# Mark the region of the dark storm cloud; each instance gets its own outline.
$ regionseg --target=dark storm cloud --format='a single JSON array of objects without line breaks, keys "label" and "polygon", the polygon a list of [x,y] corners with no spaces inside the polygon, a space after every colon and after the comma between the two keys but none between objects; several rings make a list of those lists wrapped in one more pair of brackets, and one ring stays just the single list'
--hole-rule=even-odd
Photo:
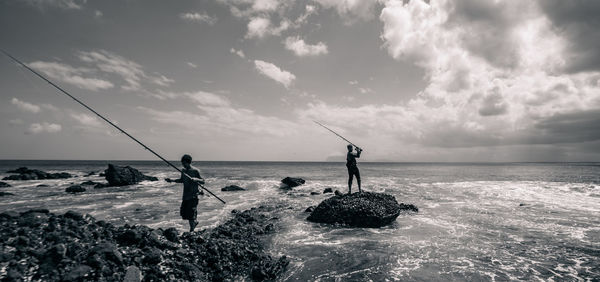
[{"label": "dark storm cloud", "polygon": [[532,139],[537,143],[543,143],[547,144],[560,143],[576,143],[600,140],[600,110],[590,110],[588,111],[564,114],[558,114],[540,121],[534,126],[543,134],[539,137],[544,139],[538,141],[536,137]]},{"label": "dark storm cloud", "polygon": [[600,1],[594,0],[575,0],[571,1],[555,0],[540,1],[540,5],[552,22],[553,25],[561,35],[568,39],[569,45],[570,53],[567,57],[568,65],[568,70],[572,72],[600,70],[600,36]]}]

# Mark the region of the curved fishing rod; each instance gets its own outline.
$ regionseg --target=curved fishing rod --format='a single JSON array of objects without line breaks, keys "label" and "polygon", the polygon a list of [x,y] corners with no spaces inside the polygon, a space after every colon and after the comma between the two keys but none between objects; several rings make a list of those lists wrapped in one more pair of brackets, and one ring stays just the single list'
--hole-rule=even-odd
[{"label": "curved fishing rod", "polygon": [[334,131],[322,124],[314,120],[312,121],[314,122],[328,130],[344,140],[355,147],[359,148],[361,147],[359,147],[348,140]]},{"label": "curved fishing rod", "polygon": [[[0,51],[11,59],[27,69],[60,91],[64,94],[68,96],[81,105],[92,112],[115,128],[127,136],[147,150],[166,163],[181,173],[188,178],[193,179],[192,177],[185,173],[180,169],[157,153],[135,138],[125,131],[110,121],[90,107],[85,104],[81,101],[64,90],[60,87],[49,80],[28,66],[5,51],[0,49]],[[199,186],[224,204],[227,203],[202,185],[203,184],[198,183]]]}]

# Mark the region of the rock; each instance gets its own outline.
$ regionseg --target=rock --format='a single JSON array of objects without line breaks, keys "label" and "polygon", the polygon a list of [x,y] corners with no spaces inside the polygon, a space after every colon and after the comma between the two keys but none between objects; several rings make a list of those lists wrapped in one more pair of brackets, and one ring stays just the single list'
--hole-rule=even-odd
[{"label": "rock", "polygon": [[57,173],[49,173],[39,170],[33,169],[29,169],[26,167],[22,167],[15,170],[8,171],[7,173],[18,173],[13,175],[3,178],[3,180],[27,180],[50,179],[57,179],[70,178],[73,176],[70,174],[65,172]]},{"label": "rock", "polygon": [[335,190],[334,194],[337,196],[343,196],[344,194],[338,190]]},{"label": "rock", "polygon": [[11,185],[7,183],[3,182],[0,182],[0,188],[11,187]]},{"label": "rock", "polygon": [[69,218],[73,219],[77,221],[83,220],[84,219],[83,215],[77,212],[70,210],[63,215],[64,218]]},{"label": "rock", "polygon": [[141,236],[137,230],[131,229],[127,230],[119,235],[117,238],[118,242],[122,244],[129,245],[134,245],[141,241]]},{"label": "rock", "polygon": [[102,184],[97,182],[96,182],[89,180],[84,182],[83,182],[78,185],[83,186],[91,186],[99,184]]},{"label": "rock", "polygon": [[97,245],[91,250],[89,254],[92,256],[97,255],[101,256],[100,257],[113,262],[118,265],[121,265],[123,262],[123,258],[121,254],[115,245],[111,243],[107,242],[102,242]]},{"label": "rock", "polygon": [[314,222],[334,224],[337,223],[355,227],[369,227],[374,228],[384,226],[392,223],[399,215],[401,211],[418,211],[417,207],[413,205],[398,204],[395,198],[391,195],[380,193],[363,192],[332,197],[321,202],[311,213],[307,220]]},{"label": "rock", "polygon": [[321,193],[314,191],[313,191],[309,194],[314,195],[320,195]]},{"label": "rock", "polygon": [[323,192],[323,194],[328,193],[333,193],[333,189],[331,188],[325,188]]},{"label": "rock", "polygon": [[178,232],[176,228],[167,228],[163,233],[166,239],[172,242],[179,242],[179,236]]},{"label": "rock", "polygon": [[108,182],[109,186],[123,186],[136,184],[142,181],[148,180],[151,181],[157,181],[159,178],[144,175],[136,169],[129,166],[122,167],[108,164],[108,168],[105,172],[105,178]]},{"label": "rock", "polygon": [[97,183],[94,187],[94,189],[98,189],[105,188],[111,186],[107,183]]},{"label": "rock", "polygon": [[227,186],[221,189],[221,191],[245,191],[245,189],[236,185],[230,185],[228,186]]},{"label": "rock", "polygon": [[308,206],[310,207],[306,208],[305,212],[310,212],[314,211],[315,207],[316,206]]},{"label": "rock", "polygon": [[282,179],[281,182],[291,188],[299,186],[304,184],[306,180],[299,178],[285,177],[287,178]]},{"label": "rock", "polygon": [[46,251],[45,256],[45,257],[49,259],[52,263],[57,264],[66,256],[67,248],[64,244],[57,244],[52,246]]},{"label": "rock", "polygon": [[0,191],[0,197],[7,196],[9,196],[14,195],[14,194],[6,192],[4,192]]},{"label": "rock", "polygon": [[86,190],[86,189],[79,185],[74,185],[67,187],[65,190],[65,192],[72,193],[76,193],[85,192]]},{"label": "rock", "polygon": [[91,267],[84,264],[82,264],[77,266],[67,273],[63,278],[64,281],[81,281],[85,280],[88,275],[92,271]]},{"label": "rock", "polygon": [[35,187],[41,187],[39,188],[46,187],[51,187],[49,185],[45,184],[40,184]]},{"label": "rock", "polygon": [[125,276],[123,280],[123,282],[137,282],[142,281],[142,274],[139,268],[135,266],[132,265],[132,266],[127,267]]},{"label": "rock", "polygon": [[182,180],[181,179],[177,179],[165,178],[165,181],[169,183],[182,183]]}]

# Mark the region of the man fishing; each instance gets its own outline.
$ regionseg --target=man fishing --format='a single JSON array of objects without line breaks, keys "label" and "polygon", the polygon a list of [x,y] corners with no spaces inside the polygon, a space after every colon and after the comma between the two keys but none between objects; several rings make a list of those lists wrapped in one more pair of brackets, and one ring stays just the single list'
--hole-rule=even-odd
[{"label": "man fishing", "polygon": [[183,182],[183,190],[182,201],[180,209],[180,216],[185,220],[189,221],[190,232],[193,232],[198,223],[197,218],[198,195],[200,192],[198,188],[198,184],[204,184],[205,182],[200,175],[199,170],[192,166],[192,157],[186,153],[181,159],[181,162],[184,168],[182,169],[181,178],[175,182]]},{"label": "man fishing", "polygon": [[346,165],[348,170],[348,194],[351,194],[351,189],[354,175],[356,176],[358,187],[359,193],[362,193],[361,186],[361,182],[360,173],[357,164],[356,158],[360,158],[361,153],[362,149],[356,146],[356,154],[352,152],[354,147],[352,144],[348,144],[347,147],[348,151],[347,156],[347,161]]}]

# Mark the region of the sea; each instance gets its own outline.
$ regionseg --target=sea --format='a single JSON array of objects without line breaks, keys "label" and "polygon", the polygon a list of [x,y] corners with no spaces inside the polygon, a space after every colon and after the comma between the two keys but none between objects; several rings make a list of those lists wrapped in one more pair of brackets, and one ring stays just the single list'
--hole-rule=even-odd
[{"label": "sea", "polygon": [[[233,209],[243,210],[266,204],[281,204],[291,207],[282,214],[278,231],[265,242],[268,252],[277,256],[286,256],[292,261],[279,281],[499,281],[516,280],[539,281],[600,281],[600,163],[359,163],[363,190],[391,194],[400,202],[414,204],[419,208],[419,213],[401,214],[392,225],[381,228],[352,228],[307,222],[305,208],[316,205],[332,195],[322,193],[325,188],[347,192],[347,172],[344,163],[326,162],[194,162],[207,182],[206,187],[225,201],[225,205],[213,197],[201,197],[199,207],[200,228],[212,228],[228,219]],[[165,182],[163,178],[179,178],[178,172],[159,161],[0,161],[0,178],[9,175],[6,171],[24,166],[49,172],[67,172],[75,174],[76,178],[56,180],[6,181],[14,187],[0,189],[16,195],[0,197],[0,211],[23,211],[33,208],[46,208],[55,214],[73,210],[116,224],[142,224],[154,228],[176,227],[184,233],[188,224],[178,216],[182,190],[181,184]],[[65,187],[88,180],[101,182],[106,181],[97,174],[105,169],[108,163],[131,166],[161,180],[154,182],[146,181],[134,186],[97,189],[89,187],[86,192],[78,194],[65,193]],[[306,184],[289,190],[281,189],[281,179],[289,176],[306,179]],[[222,192],[221,188],[228,185],[239,185],[248,191]]]}]

